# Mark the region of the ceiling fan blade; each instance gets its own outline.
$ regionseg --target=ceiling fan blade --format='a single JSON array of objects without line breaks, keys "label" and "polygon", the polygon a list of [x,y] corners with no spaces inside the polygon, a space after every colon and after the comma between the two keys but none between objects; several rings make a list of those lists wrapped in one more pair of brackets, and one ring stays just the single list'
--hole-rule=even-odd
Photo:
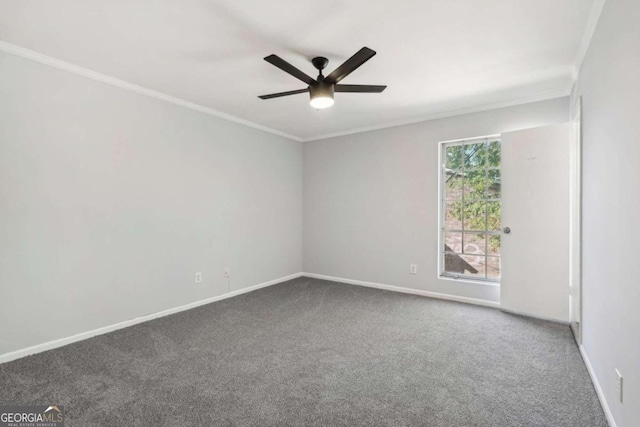
[{"label": "ceiling fan blade", "polygon": [[259,96],[259,98],[265,100],[280,97],[298,94],[305,93],[309,91],[307,87],[306,89],[302,89],[298,90],[284,92],[265,95]]},{"label": "ceiling fan blade", "polygon": [[325,82],[333,83],[337,83],[343,79],[375,55],[376,52],[366,47],[362,47],[359,51],[337,68],[324,79]]},{"label": "ceiling fan blade", "polygon": [[264,60],[279,68],[289,74],[295,77],[309,85],[315,83],[315,80],[303,72],[279,57],[273,54],[264,58]]},{"label": "ceiling fan blade", "polygon": [[335,92],[341,92],[362,93],[380,93],[386,89],[387,85],[345,85],[337,84],[334,88]]}]

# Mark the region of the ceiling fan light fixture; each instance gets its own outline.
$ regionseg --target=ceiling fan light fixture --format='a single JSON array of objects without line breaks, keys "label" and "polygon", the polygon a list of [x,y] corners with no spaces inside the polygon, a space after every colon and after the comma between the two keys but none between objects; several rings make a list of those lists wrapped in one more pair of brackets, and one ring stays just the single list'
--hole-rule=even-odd
[{"label": "ceiling fan light fixture", "polygon": [[325,109],[331,107],[334,103],[334,85],[323,82],[318,83],[313,85],[310,85],[309,89],[310,95],[310,104],[313,108],[318,109]]},{"label": "ceiling fan light fixture", "polygon": [[339,82],[374,56],[376,52],[366,47],[364,47],[325,77],[322,72],[328,64],[328,59],[324,57],[314,57],[311,62],[319,72],[318,77],[314,79],[305,73],[276,55],[272,54],[264,58],[264,60],[308,85],[305,89],[301,89],[259,96],[260,99],[265,100],[300,94],[307,92],[310,94],[310,106],[318,110],[329,108],[334,104],[334,92],[351,93],[380,93],[385,90],[386,86],[380,85],[363,85],[339,84]]},{"label": "ceiling fan light fixture", "polygon": [[310,103],[311,106],[316,109],[325,109],[331,107],[334,103],[334,98],[330,97],[319,96],[314,98],[312,96]]}]

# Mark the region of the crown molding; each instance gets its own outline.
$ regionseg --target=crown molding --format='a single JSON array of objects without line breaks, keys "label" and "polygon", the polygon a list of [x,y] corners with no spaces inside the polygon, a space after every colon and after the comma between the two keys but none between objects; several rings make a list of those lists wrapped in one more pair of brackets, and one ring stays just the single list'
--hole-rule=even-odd
[{"label": "crown molding", "polygon": [[531,103],[569,96],[570,92],[570,88],[566,90],[548,92],[528,97],[514,99],[510,100],[451,110],[444,112],[436,113],[409,120],[392,122],[392,123],[359,128],[306,138],[301,141],[305,142],[309,142],[367,132],[408,125],[421,123],[433,120],[446,118],[475,113],[497,109],[511,107]]},{"label": "crown molding", "polygon": [[73,64],[0,40],[0,51],[27,59],[84,77],[139,94],[183,107],[219,118],[272,134],[290,139],[295,141],[302,142],[302,138],[225,113],[176,97],[154,90],[144,87],[110,76]]},{"label": "crown molding", "polygon": [[354,134],[419,123],[427,121],[451,117],[502,108],[510,107],[519,105],[547,100],[560,97],[570,96],[579,74],[583,62],[586,56],[606,1],[607,0],[594,0],[589,15],[588,19],[571,71],[571,76],[570,81],[566,89],[503,102],[493,103],[472,107],[451,110],[446,112],[436,113],[416,119],[402,121],[381,125],[366,127],[326,134],[314,137],[303,138],[302,142],[309,142]]},{"label": "crown molding", "polygon": [[[439,119],[509,107],[561,97],[570,95],[575,79],[571,78],[571,83],[566,90],[544,93],[528,97],[468,107],[435,113],[417,118],[378,125],[353,129],[304,138],[246,120],[226,113],[151,89],[144,87],[101,73],[21,47],[5,41],[0,40],[0,51],[30,60],[116,87],[149,97],[183,107],[252,128],[299,142],[308,142],[372,131],[414,124]],[[577,69],[583,60],[587,50],[605,0],[595,0],[577,58],[573,68]]]},{"label": "crown molding", "polygon": [[576,55],[572,69],[572,88],[578,76],[583,62],[586,56],[603,9],[606,2],[606,0],[594,0],[591,8],[586,27],[585,28],[578,51]]}]

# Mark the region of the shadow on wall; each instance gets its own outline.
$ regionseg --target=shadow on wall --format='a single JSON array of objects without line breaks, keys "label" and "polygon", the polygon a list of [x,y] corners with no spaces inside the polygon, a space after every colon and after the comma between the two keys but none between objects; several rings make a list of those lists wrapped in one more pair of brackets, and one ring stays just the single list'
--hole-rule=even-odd
[{"label": "shadow on wall", "polygon": [[[448,253],[445,256],[445,271],[450,272],[459,273],[463,274],[465,271],[475,275],[479,271],[459,256],[460,255]],[[445,251],[450,252],[454,252],[449,246],[445,244]]]}]

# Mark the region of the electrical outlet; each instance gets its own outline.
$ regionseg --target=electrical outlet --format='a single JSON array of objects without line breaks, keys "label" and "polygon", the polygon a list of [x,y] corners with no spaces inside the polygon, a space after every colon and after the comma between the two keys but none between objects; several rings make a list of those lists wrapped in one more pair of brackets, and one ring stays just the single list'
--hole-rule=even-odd
[{"label": "electrical outlet", "polygon": [[410,274],[417,274],[417,265],[415,264],[410,264]]},{"label": "electrical outlet", "polygon": [[230,278],[230,271],[228,267],[225,267],[224,272],[224,277],[226,278]]},{"label": "electrical outlet", "polygon": [[623,401],[623,378],[618,369],[615,369],[616,377],[616,389],[618,397],[619,402],[622,403]]},{"label": "electrical outlet", "polygon": [[196,272],[195,275],[195,283],[198,284],[202,282],[202,273],[200,272]]}]

